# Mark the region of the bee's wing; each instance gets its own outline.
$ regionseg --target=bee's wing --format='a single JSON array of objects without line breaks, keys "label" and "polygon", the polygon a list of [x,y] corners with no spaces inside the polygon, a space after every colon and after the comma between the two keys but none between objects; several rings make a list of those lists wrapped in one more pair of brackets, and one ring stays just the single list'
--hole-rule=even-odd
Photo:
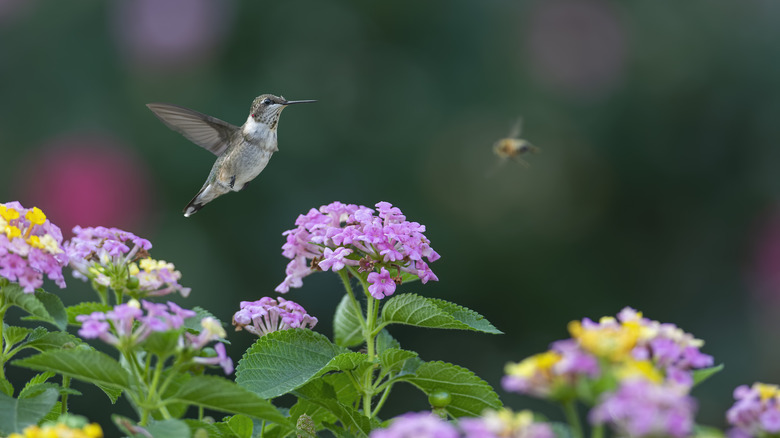
[{"label": "bee's wing", "polygon": [[517,155],[511,157],[513,160],[525,168],[530,168],[530,164],[526,161],[522,159]]},{"label": "bee's wing", "polygon": [[509,135],[509,138],[519,138],[522,129],[523,119],[522,117],[519,117],[515,124],[513,125]]},{"label": "bee's wing", "polygon": [[227,147],[229,138],[239,127],[213,117],[180,106],[163,103],[151,103],[146,106],[169,128],[183,135],[184,137],[218,156],[222,154]]},{"label": "bee's wing", "polygon": [[485,174],[485,178],[489,178],[495,175],[502,166],[506,163],[507,159],[499,157],[499,158],[496,162]]}]

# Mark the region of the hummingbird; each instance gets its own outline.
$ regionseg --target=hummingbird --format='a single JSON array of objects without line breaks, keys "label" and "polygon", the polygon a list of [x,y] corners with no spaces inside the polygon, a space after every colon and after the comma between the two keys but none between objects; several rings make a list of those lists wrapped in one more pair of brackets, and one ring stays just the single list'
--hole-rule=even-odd
[{"label": "hummingbird", "polygon": [[277,127],[282,110],[292,104],[317,102],[314,100],[289,101],[284,98],[269,94],[263,94],[254,99],[250,109],[250,113],[243,125],[239,127],[219,119],[181,106],[164,103],[150,103],[146,106],[167,126],[194,143],[215,154],[217,158],[206,181],[201,189],[183,210],[184,216],[188,217],[200,210],[205,204],[230,191],[240,191],[252,180],[258,176],[267,165],[273,153],[277,151]]}]

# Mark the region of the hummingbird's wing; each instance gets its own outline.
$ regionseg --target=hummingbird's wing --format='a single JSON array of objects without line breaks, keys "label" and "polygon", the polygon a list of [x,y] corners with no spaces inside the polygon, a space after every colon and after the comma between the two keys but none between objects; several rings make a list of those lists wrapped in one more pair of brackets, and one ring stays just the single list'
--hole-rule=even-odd
[{"label": "hummingbird's wing", "polygon": [[227,147],[229,138],[239,127],[216,118],[190,109],[175,105],[163,103],[151,103],[146,106],[169,128],[179,133],[192,142],[208,150],[218,156],[222,154]]}]

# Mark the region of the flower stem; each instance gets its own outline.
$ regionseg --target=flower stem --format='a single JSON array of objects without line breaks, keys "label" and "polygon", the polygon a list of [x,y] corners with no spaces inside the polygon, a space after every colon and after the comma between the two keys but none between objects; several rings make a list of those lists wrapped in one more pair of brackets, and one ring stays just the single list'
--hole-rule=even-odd
[{"label": "flower stem", "polygon": [[563,409],[567,420],[570,426],[573,438],[584,438],[582,426],[579,416],[577,412],[576,405],[574,401],[567,401],[562,404]]},{"label": "flower stem", "polygon": [[604,426],[603,424],[599,424],[594,426],[591,428],[591,438],[603,438],[604,436]]},{"label": "flower stem", "polygon": [[347,272],[343,269],[338,271],[338,273],[343,283],[354,309],[356,314],[360,316],[359,321],[360,319],[361,326],[365,333],[367,328],[366,323],[363,317],[360,305],[355,296],[352,288],[349,281],[349,277]]},{"label": "flower stem", "polygon": [[383,392],[380,398],[380,399],[374,409],[372,416],[376,416],[379,412],[380,410],[383,406],[386,400],[389,395],[392,386],[387,386],[385,390]]},{"label": "flower stem", "polygon": [[4,337],[4,316],[10,305],[5,302],[4,286],[0,283],[0,379],[5,379],[4,367],[7,360],[10,359],[11,355],[7,355],[8,351],[11,347],[11,345],[6,345]]},{"label": "flower stem", "polygon": [[[68,393],[66,392],[62,394],[61,407],[61,415],[64,415],[68,413]],[[67,376],[63,376],[62,383],[62,387],[66,389],[70,387],[71,378]]]}]

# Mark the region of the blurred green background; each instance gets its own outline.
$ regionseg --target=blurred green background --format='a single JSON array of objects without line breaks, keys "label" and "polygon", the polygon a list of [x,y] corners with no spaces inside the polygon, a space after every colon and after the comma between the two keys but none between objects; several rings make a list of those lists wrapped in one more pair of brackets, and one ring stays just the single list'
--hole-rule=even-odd
[{"label": "blurred green background", "polygon": [[[640,309],[651,319],[675,323],[707,342],[704,349],[727,369],[693,392],[701,400],[698,421],[722,427],[734,386],[758,381],[780,383],[780,203],[780,122],[780,3],[771,0],[715,1],[504,0],[358,1],[315,0],[261,1],[167,0],[106,1],[0,0],[0,200],[38,206],[68,235],[73,224],[119,226],[153,241],[152,256],[174,262],[193,293],[178,303],[207,308],[228,322],[240,301],[269,296],[285,276],[281,233],[307,210],[336,200],[370,206],[385,199],[428,228],[427,235],[443,258],[431,265],[440,282],[408,285],[400,290],[453,301],[479,311],[507,334],[500,336],[400,328],[392,333],[425,360],[448,360],[469,368],[498,388],[505,362],[519,360],[567,336],[566,325],[572,319],[613,315],[626,305]],[[187,220],[180,211],[204,182],[215,157],[161,124],[143,104],[158,101],[183,105],[236,124],[244,122],[253,97],[270,92],[291,99],[318,99],[318,104],[288,108],[280,122],[279,149],[266,169],[245,191],[221,197]],[[331,316],[342,292],[338,276],[318,273],[287,295],[321,320],[316,330],[331,335]],[[523,115],[524,137],[542,149],[527,169],[513,163],[499,167],[490,147]],[[107,425],[109,408],[104,395],[77,384],[86,396],[73,398],[73,409]],[[424,396],[411,389],[394,392],[384,417],[427,407]],[[85,285],[72,278],[62,298],[68,305],[92,297]],[[231,334],[229,352],[236,361],[253,340],[245,332]],[[506,404],[516,409],[543,404],[498,390]],[[11,377],[25,374],[10,367]]]}]

